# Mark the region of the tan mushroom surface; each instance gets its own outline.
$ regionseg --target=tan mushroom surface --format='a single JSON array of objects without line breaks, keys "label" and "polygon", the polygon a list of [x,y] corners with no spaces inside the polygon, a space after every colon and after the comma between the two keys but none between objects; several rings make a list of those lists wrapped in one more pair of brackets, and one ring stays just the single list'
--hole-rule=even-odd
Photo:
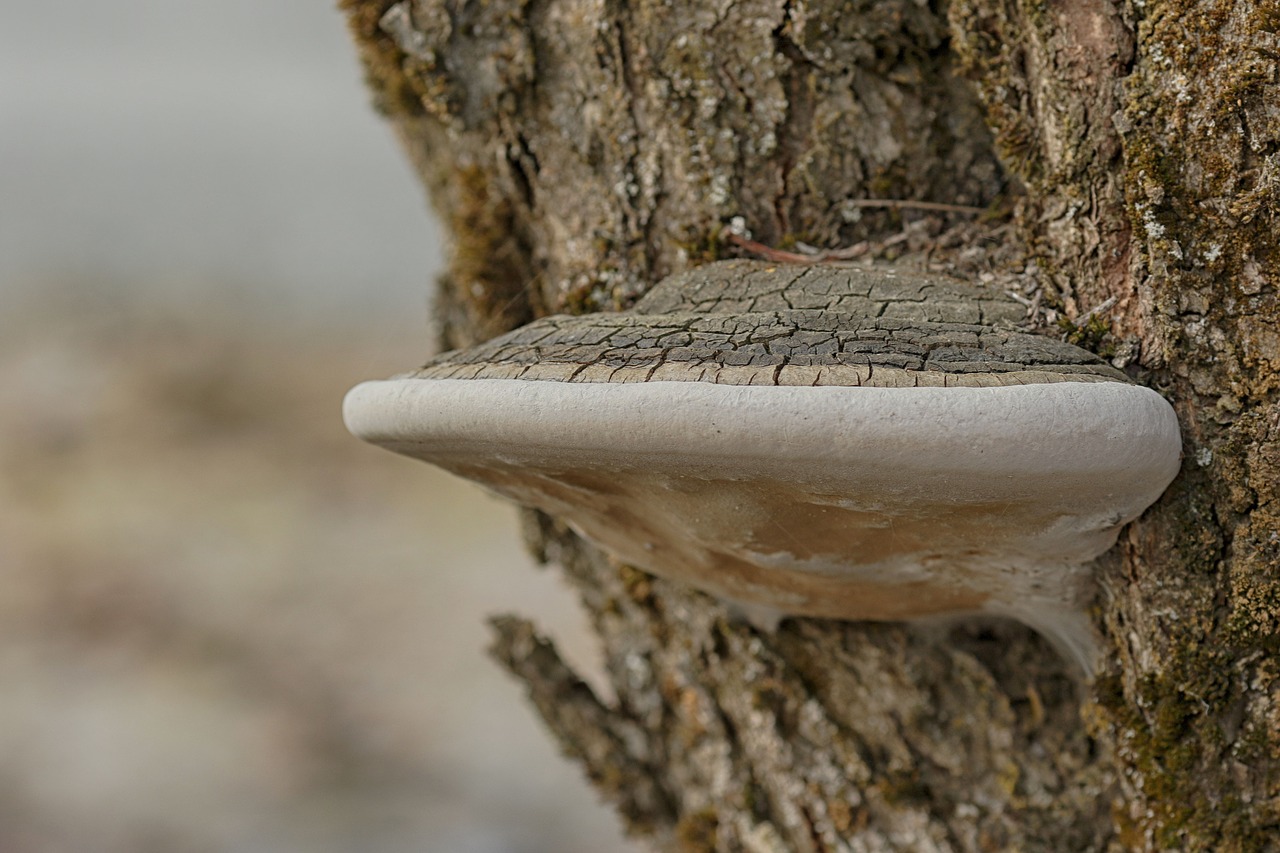
[{"label": "tan mushroom surface", "polygon": [[783,267],[740,261],[710,265],[664,280],[628,313],[545,318],[476,347],[443,354],[409,375],[353,388],[346,405],[347,424],[356,435],[400,453],[420,458],[557,516],[627,562],[761,611],[834,618],[896,620],[985,613],[1014,617],[1036,628],[1088,669],[1094,643],[1086,614],[1091,560],[1113,545],[1118,531],[1157,498],[1178,470],[1180,443],[1176,420],[1166,401],[1083,349],[1014,328],[1022,306],[948,279],[837,267]]}]

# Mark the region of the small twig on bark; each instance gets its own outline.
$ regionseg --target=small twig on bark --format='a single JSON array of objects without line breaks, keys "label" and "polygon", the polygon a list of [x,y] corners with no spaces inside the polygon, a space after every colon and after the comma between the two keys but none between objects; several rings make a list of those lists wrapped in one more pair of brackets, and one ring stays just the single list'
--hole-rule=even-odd
[{"label": "small twig on bark", "polygon": [[[822,260],[850,260],[869,253],[875,245],[866,240],[847,247],[826,250],[820,249],[814,249],[814,255]],[[891,239],[901,242],[898,238],[906,239],[905,233],[904,233]],[[887,243],[884,245],[892,245]]]},{"label": "small twig on bark", "polygon": [[857,208],[873,208],[906,209],[976,215],[984,212],[985,208],[963,205],[935,202],[908,200],[880,199],[858,199],[844,201],[845,205]]},{"label": "small twig on bark", "polygon": [[1081,327],[1086,324],[1093,317],[1108,310],[1116,304],[1117,296],[1112,296],[1090,309],[1088,311],[1076,318],[1073,324],[1077,327]]},{"label": "small twig on bark", "polygon": [[747,238],[732,230],[726,229],[722,234],[722,239],[765,259],[781,263],[812,264],[833,261],[851,260],[904,242],[911,236],[905,231],[881,241],[874,242],[864,241],[842,248],[823,250],[817,250],[807,253],[797,253],[775,248]]},{"label": "small twig on bark", "polygon": [[800,263],[805,264],[817,262],[820,258],[816,255],[805,255],[774,248],[745,237],[733,231],[726,229],[722,234],[722,238],[731,243],[768,260],[786,263]]}]

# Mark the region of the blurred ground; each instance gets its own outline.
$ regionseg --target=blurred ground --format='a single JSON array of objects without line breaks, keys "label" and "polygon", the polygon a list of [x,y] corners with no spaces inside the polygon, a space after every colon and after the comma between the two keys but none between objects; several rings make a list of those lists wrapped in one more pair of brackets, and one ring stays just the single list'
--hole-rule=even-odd
[{"label": "blurred ground", "polygon": [[181,851],[438,851],[445,853],[599,853],[623,849],[613,816],[596,803],[575,769],[555,755],[517,687],[483,656],[485,615],[510,609],[537,614],[582,658],[591,651],[577,608],[552,572],[536,570],[519,548],[512,509],[432,469],[359,444],[342,430],[341,395],[354,382],[411,366],[389,348],[384,326],[351,317],[302,323],[225,300],[182,300],[179,308],[123,301],[99,288],[60,287],[7,306],[0,319],[0,847],[6,853]]}]

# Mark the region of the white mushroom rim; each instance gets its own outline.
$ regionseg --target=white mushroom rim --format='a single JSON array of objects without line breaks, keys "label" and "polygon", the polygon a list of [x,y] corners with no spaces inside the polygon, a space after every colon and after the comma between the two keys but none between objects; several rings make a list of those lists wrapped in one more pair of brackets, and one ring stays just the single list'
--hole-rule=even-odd
[{"label": "white mushroom rim", "polygon": [[705,382],[581,383],[496,379],[405,379],[365,382],[348,393],[343,411],[349,430],[363,439],[480,482],[502,495],[553,514],[630,564],[687,583],[731,601],[793,615],[886,621],[988,612],[1016,618],[1041,632],[1089,672],[1096,646],[1086,612],[1091,561],[1113,545],[1119,530],[1159,497],[1179,469],[1180,437],[1169,403],[1148,388],[1116,382],[1069,382],[991,387],[913,388],[719,385]]}]

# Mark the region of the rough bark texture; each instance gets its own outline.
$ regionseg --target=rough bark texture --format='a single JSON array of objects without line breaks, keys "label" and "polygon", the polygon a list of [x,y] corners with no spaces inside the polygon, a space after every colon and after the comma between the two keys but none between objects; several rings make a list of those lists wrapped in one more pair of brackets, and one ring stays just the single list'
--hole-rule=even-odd
[{"label": "rough bark texture", "polygon": [[[717,602],[621,566],[550,519],[530,514],[529,542],[542,557],[563,564],[595,619],[617,696],[594,696],[527,623],[500,620],[495,653],[524,680],[550,728],[636,830],[664,850],[909,850],[1268,849],[1280,835],[1280,273],[1276,242],[1280,176],[1280,11],[1274,2],[956,0],[949,9],[909,2],[502,0],[498,2],[344,0],[375,91],[454,236],[454,259],[441,287],[442,338],[449,347],[487,339],[544,314],[624,308],[660,278],[723,253],[719,234],[736,216],[762,243],[834,246],[864,241],[867,259],[972,278],[1019,295],[1045,330],[1087,345],[1171,399],[1182,418],[1188,458],[1178,482],[1099,565],[1098,621],[1111,647],[1106,671],[1092,685],[1074,686],[1053,653],[1031,633],[1011,625],[963,625],[932,635],[898,626],[795,620],[768,636],[731,621]],[[995,206],[981,221],[867,205],[878,197]]]},{"label": "rough bark texture", "polygon": [[1260,849],[1280,844],[1280,452],[1280,322],[1276,203],[1280,189],[1280,78],[1277,73],[1279,9],[1275,3],[1149,2],[1126,6],[1085,0],[1051,6],[960,2],[951,11],[959,51],[978,82],[1007,162],[1019,163],[1031,190],[1020,216],[1055,297],[1069,314],[1113,296],[1116,300],[1104,343],[1118,348],[1137,375],[1164,392],[1180,411],[1187,459],[1182,477],[1155,509],[1129,530],[1119,559],[1104,572],[1106,631],[1115,649],[1111,671],[1095,684],[1094,733],[1114,751],[1122,789],[1115,816],[1119,841],[1133,847]]}]

